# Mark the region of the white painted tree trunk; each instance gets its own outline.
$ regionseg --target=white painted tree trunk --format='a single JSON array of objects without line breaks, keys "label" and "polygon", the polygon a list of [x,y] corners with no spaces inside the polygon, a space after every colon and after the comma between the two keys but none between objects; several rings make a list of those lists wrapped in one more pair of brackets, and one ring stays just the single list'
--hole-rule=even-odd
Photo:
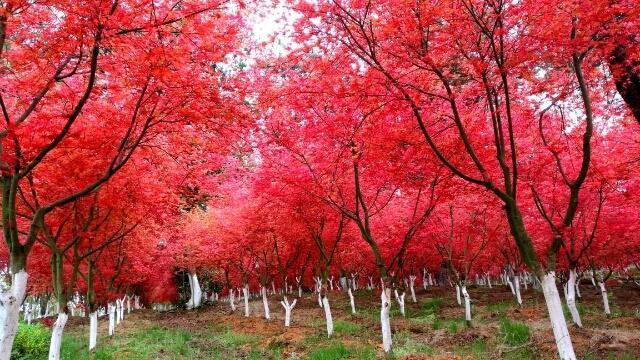
[{"label": "white painted tree trunk", "polygon": [[124,297],[120,301],[120,310],[120,321],[123,321],[124,319],[125,304]]},{"label": "white painted tree trunk", "polygon": [[322,297],[321,295],[322,283],[319,277],[316,280],[316,289],[318,300],[319,307],[323,307]]},{"label": "white painted tree trunk", "polygon": [[505,280],[509,287],[513,295],[515,295],[515,289],[513,284],[509,276],[505,274]]},{"label": "white painted tree trunk", "polygon": [[285,296],[283,301],[281,301],[281,305],[284,307],[285,311],[285,316],[284,325],[285,327],[289,327],[291,323],[291,317],[292,311],[296,304],[297,300],[298,299],[294,299],[292,303],[289,303],[287,297]]},{"label": "white painted tree trunk", "polygon": [[22,270],[12,275],[12,280],[11,287],[6,291],[1,291],[0,296],[0,360],[10,360],[13,343],[17,330],[20,307],[25,298],[28,276],[26,271]]},{"label": "white painted tree trunk", "polygon": [[409,284],[412,301],[413,303],[417,303],[417,302],[414,285],[415,285],[416,276],[412,275],[410,275],[409,278]]},{"label": "white painted tree trunk", "polygon": [[197,274],[193,273],[188,273],[188,277],[190,286],[190,296],[191,296],[186,305],[187,309],[191,310],[200,307],[201,304],[202,292],[198,279]]},{"label": "white painted tree trunk", "polygon": [[599,285],[603,303],[604,312],[607,316],[611,315],[610,309],[608,296],[606,288],[604,282],[598,281],[598,285]]},{"label": "white painted tree trunk", "polygon": [[349,287],[347,290],[350,301],[351,308],[351,312],[352,314],[356,314],[356,310],[354,297],[351,289]]},{"label": "white painted tree trunk", "polygon": [[456,284],[455,287],[456,293],[456,297],[457,303],[458,305],[462,305],[461,297],[460,286]]},{"label": "white painted tree trunk", "polygon": [[423,269],[423,275],[422,280],[423,290],[426,290],[428,285],[428,282],[427,273],[426,269]]},{"label": "white painted tree trunk", "polygon": [[515,294],[516,300],[518,304],[518,306],[522,307],[523,304],[522,301],[521,293],[520,288],[519,276],[517,275],[515,276],[514,277],[514,282],[513,287]]},{"label": "white painted tree trunk", "polygon": [[327,329],[327,337],[331,337],[333,333],[333,324],[332,315],[328,298],[327,296],[323,296],[322,299],[322,303],[325,314],[326,325]]},{"label": "white painted tree trunk", "polygon": [[301,298],[302,296],[302,292],[301,279],[302,281],[301,277],[296,277],[296,281],[298,290],[298,297]]},{"label": "white painted tree trunk", "polygon": [[566,298],[566,302],[572,317],[573,322],[579,327],[582,327],[582,323],[576,304],[575,283],[576,285],[576,272],[572,269],[570,272],[569,278],[567,284]]},{"label": "white painted tree trunk", "polygon": [[126,298],[126,304],[127,310],[127,314],[130,314],[131,310],[131,297],[127,295]]},{"label": "white painted tree trunk", "polygon": [[562,308],[561,301],[556,285],[554,272],[548,272],[543,278],[541,282],[543,292],[548,311],[551,324],[553,331],[556,344],[560,359],[565,360],[576,360],[576,356],[573,347],[568,329]]},{"label": "white painted tree trunk", "polygon": [[108,309],[109,323],[108,334],[109,336],[113,336],[115,332],[115,314],[116,310],[114,305],[112,304],[108,304]]},{"label": "white painted tree trunk", "polygon": [[272,295],[275,295],[276,293],[275,284],[273,280],[272,279],[271,285],[272,291]]},{"label": "white painted tree trunk", "polygon": [[394,292],[395,297],[397,302],[398,302],[401,315],[404,317],[405,317],[405,292],[402,292],[402,294],[400,296],[397,289],[395,289]]},{"label": "white painted tree trunk", "polygon": [[245,284],[242,290],[243,291],[244,309],[244,315],[245,317],[249,317],[250,316],[249,297],[249,285],[247,284]]},{"label": "white painted tree trunk", "polygon": [[48,360],[60,360],[60,353],[62,337],[65,325],[68,319],[68,314],[62,312],[59,313],[56,321],[53,326],[52,331],[50,345]]},{"label": "white painted tree trunk", "polygon": [[468,326],[471,322],[472,317],[471,312],[471,300],[466,288],[467,287],[463,285],[461,288],[462,295],[464,299],[465,311],[465,321],[467,322]]},{"label": "white painted tree trunk", "polygon": [[270,314],[268,301],[267,296],[267,288],[264,286],[263,285],[261,290],[262,292],[262,298],[264,310],[264,313],[265,319],[269,320],[271,319]]},{"label": "white painted tree trunk", "polygon": [[232,313],[233,311],[234,313],[236,309],[235,302],[235,293],[233,289],[230,289],[228,298]]},{"label": "white painted tree trunk", "polygon": [[390,321],[390,289],[383,287],[381,293],[381,326],[383,345],[383,349],[385,353],[389,353],[392,348],[392,341]]},{"label": "white painted tree trunk", "polygon": [[98,315],[96,311],[92,312],[91,311],[89,318],[90,322],[89,333],[90,331],[89,338],[89,351],[91,351],[96,347],[97,341],[97,333],[98,319]]},{"label": "white painted tree trunk", "polygon": [[487,274],[486,278],[487,282],[489,288],[492,288],[492,285],[490,276]]}]

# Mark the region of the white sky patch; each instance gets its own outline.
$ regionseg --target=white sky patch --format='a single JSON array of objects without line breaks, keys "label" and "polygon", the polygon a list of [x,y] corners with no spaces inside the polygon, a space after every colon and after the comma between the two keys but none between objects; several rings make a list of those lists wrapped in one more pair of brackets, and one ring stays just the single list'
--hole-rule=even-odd
[{"label": "white sky patch", "polygon": [[294,45],[293,36],[294,31],[293,24],[302,16],[289,8],[280,0],[276,6],[260,10],[252,9],[246,16],[247,22],[250,26],[252,40],[256,42],[260,50],[253,57],[260,54],[281,56],[287,54],[287,49]]}]

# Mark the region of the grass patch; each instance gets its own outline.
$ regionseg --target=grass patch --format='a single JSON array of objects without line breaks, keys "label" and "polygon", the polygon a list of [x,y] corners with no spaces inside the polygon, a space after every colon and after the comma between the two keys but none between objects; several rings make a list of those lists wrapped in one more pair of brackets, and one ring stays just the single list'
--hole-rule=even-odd
[{"label": "grass patch", "polygon": [[487,342],[483,339],[476,339],[471,343],[460,347],[456,347],[454,353],[467,356],[470,355],[474,357],[472,358],[479,359],[485,359],[487,354]]},{"label": "grass patch", "polygon": [[237,333],[228,329],[221,333],[212,335],[212,339],[223,347],[235,347],[244,345],[249,344],[253,344],[257,342],[257,337],[241,333]]},{"label": "grass patch", "polygon": [[341,343],[337,343],[316,349],[309,353],[309,360],[332,360],[345,359],[349,357],[350,351]]},{"label": "grass patch", "polygon": [[512,322],[507,319],[503,318],[500,325],[500,331],[504,344],[508,346],[518,346],[522,345],[526,343],[530,340],[530,331],[529,327],[525,324],[516,322]]},{"label": "grass patch", "polygon": [[357,333],[362,329],[359,325],[349,321],[341,320],[336,320],[334,323],[334,332],[338,334],[353,334]]},{"label": "grass patch", "polygon": [[445,329],[450,333],[453,334],[457,333],[460,329],[462,327],[465,325],[465,321],[457,319],[453,320],[444,320],[436,318],[432,323],[432,327],[434,330]]},{"label": "grass patch", "polygon": [[432,314],[436,314],[439,309],[443,303],[443,299],[441,298],[432,298],[422,304],[421,306],[423,314],[427,315]]},{"label": "grass patch", "polygon": [[396,358],[403,358],[409,355],[426,354],[431,355],[435,354],[435,350],[428,345],[420,342],[411,337],[411,333],[407,332],[398,332],[393,337],[393,353]]},{"label": "grass patch", "polygon": [[486,307],[487,311],[491,313],[496,313],[501,315],[505,314],[507,310],[513,307],[513,302],[509,301],[500,301],[492,304],[488,304]]}]

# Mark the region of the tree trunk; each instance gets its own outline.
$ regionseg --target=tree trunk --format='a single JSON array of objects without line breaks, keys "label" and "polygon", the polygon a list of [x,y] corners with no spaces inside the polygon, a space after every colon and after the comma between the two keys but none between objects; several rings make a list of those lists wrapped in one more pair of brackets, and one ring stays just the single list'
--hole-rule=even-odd
[{"label": "tree trunk", "polygon": [[284,326],[286,327],[290,327],[291,321],[291,317],[292,311],[296,304],[297,300],[298,299],[294,299],[292,303],[289,303],[287,297],[285,296],[283,301],[281,301],[281,305],[284,307],[285,311],[285,317]]},{"label": "tree trunk", "polygon": [[13,274],[12,278],[11,287],[6,291],[0,292],[0,319],[0,360],[10,360],[13,343],[17,330],[20,306],[25,297],[27,284],[28,275],[26,271],[22,270]]},{"label": "tree trunk", "polygon": [[200,307],[201,303],[202,292],[199,283],[198,279],[197,274],[193,273],[188,274],[190,289],[190,298],[187,303],[187,309],[194,309]]},{"label": "tree trunk", "polygon": [[573,322],[579,327],[582,327],[582,323],[581,320],[580,315],[577,308],[576,301],[575,287],[576,281],[576,272],[573,268],[570,272],[569,278],[567,283],[566,302],[572,317]]},{"label": "tree trunk", "polygon": [[390,353],[392,348],[392,341],[390,321],[390,289],[383,287],[381,294],[381,325],[383,345],[383,349],[385,353]]},{"label": "tree trunk", "polygon": [[602,282],[598,281],[598,283],[602,297],[604,312],[607,316],[611,315],[610,309],[608,296],[606,288],[604,282]]},{"label": "tree trunk", "polygon": [[229,293],[228,297],[230,306],[232,312],[235,312],[236,308],[235,303],[235,293],[233,289],[229,289]]},{"label": "tree trunk", "polygon": [[350,301],[351,308],[351,312],[352,314],[356,314],[356,311],[355,302],[352,290],[349,287],[347,290]]},{"label": "tree trunk", "polygon": [[90,322],[89,347],[89,351],[91,351],[96,347],[97,341],[98,316],[97,312],[93,311],[95,312],[91,312],[89,318]]},{"label": "tree trunk", "polygon": [[560,297],[556,285],[554,272],[550,272],[545,274],[541,282],[542,287],[556,344],[560,359],[565,360],[576,360],[576,358],[567,325],[565,320]]},{"label": "tree trunk", "polygon": [[48,360],[60,360],[60,353],[63,331],[68,319],[68,315],[64,312],[59,312],[57,319],[53,326],[51,336],[49,355]]},{"label": "tree trunk", "polygon": [[416,276],[412,275],[410,275],[409,278],[409,284],[412,301],[413,303],[417,303],[414,284],[415,284]]},{"label": "tree trunk", "polygon": [[472,317],[471,312],[471,304],[470,297],[466,289],[466,286],[463,285],[461,289],[462,295],[464,299],[465,311],[465,320],[468,326],[470,326]]},{"label": "tree trunk", "polygon": [[249,285],[247,284],[245,284],[243,288],[243,296],[244,304],[245,312],[244,310],[245,317],[249,317],[250,316],[249,299]]},{"label": "tree trunk", "polygon": [[263,285],[261,290],[262,294],[262,298],[264,310],[264,315],[266,320],[270,320],[270,314],[268,301],[267,296],[267,288],[264,286]]},{"label": "tree trunk", "polygon": [[400,296],[397,289],[395,289],[394,292],[397,303],[398,302],[401,315],[404,317],[405,317],[405,294],[404,290]]},{"label": "tree trunk", "polygon": [[460,286],[456,284],[455,286],[456,294],[456,300],[458,305],[462,305],[461,297]]},{"label": "tree trunk", "polygon": [[327,296],[325,295],[326,296],[322,296],[322,303],[325,314],[327,333],[328,337],[331,337],[333,333],[333,323],[331,311],[329,301]]},{"label": "tree trunk", "polygon": [[116,313],[115,315],[116,310],[115,305],[111,304],[108,304],[109,327],[108,334],[109,336],[113,336],[115,332],[115,319]]},{"label": "tree trunk", "polygon": [[514,277],[513,285],[513,289],[515,293],[516,300],[518,304],[519,307],[522,307],[523,305],[520,288],[519,276],[516,274]]}]

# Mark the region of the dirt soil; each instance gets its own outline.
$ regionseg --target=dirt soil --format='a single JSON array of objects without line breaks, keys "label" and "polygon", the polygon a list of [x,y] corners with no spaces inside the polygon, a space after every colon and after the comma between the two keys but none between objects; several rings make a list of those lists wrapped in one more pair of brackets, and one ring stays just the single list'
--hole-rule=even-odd
[{"label": "dirt soil", "polygon": [[[523,292],[524,307],[518,308],[511,293],[505,286],[494,286],[493,289],[472,287],[468,289],[473,301],[473,323],[467,327],[463,321],[464,309],[456,304],[454,290],[449,287],[434,287],[417,291],[418,304],[414,304],[407,295],[407,318],[401,317],[394,302],[392,313],[392,326],[396,351],[401,353],[395,358],[412,359],[553,359],[557,357],[552,332],[547,318],[544,300],[542,294],[530,288]],[[349,301],[346,293],[336,292],[330,294],[334,322],[350,325],[340,327],[336,323],[336,333],[333,340],[327,340],[323,311],[318,305],[316,296],[307,293],[298,303],[293,311],[292,326],[286,330],[283,324],[284,310],[277,301],[282,295],[270,296],[271,321],[264,320],[261,300],[251,300],[251,317],[245,317],[241,301],[235,313],[231,313],[227,302],[217,302],[195,311],[178,310],[163,312],[144,310],[126,316],[126,320],[118,332],[126,332],[131,329],[153,326],[187,330],[196,336],[212,326],[224,327],[236,333],[251,335],[258,339],[257,346],[264,348],[277,348],[283,358],[294,356],[306,358],[310,352],[337,340],[349,348],[369,347],[375,350],[375,357],[382,358],[379,330],[379,296],[377,292],[359,291],[356,298],[357,315],[350,315]],[[640,359],[640,287],[633,284],[618,284],[609,286],[613,315],[609,318],[602,313],[601,298],[596,288],[585,282],[581,285],[582,297],[579,302],[583,312],[583,329],[570,325],[570,330],[575,349],[580,359]],[[503,318],[529,326],[531,335],[527,343],[514,347],[505,346],[500,323]],[[439,298],[443,301],[429,318],[424,304]],[[69,322],[69,328],[86,326],[86,319],[75,318]],[[472,351],[474,344],[485,344],[482,350]],[[106,332],[106,321],[100,321],[100,331]]]}]

